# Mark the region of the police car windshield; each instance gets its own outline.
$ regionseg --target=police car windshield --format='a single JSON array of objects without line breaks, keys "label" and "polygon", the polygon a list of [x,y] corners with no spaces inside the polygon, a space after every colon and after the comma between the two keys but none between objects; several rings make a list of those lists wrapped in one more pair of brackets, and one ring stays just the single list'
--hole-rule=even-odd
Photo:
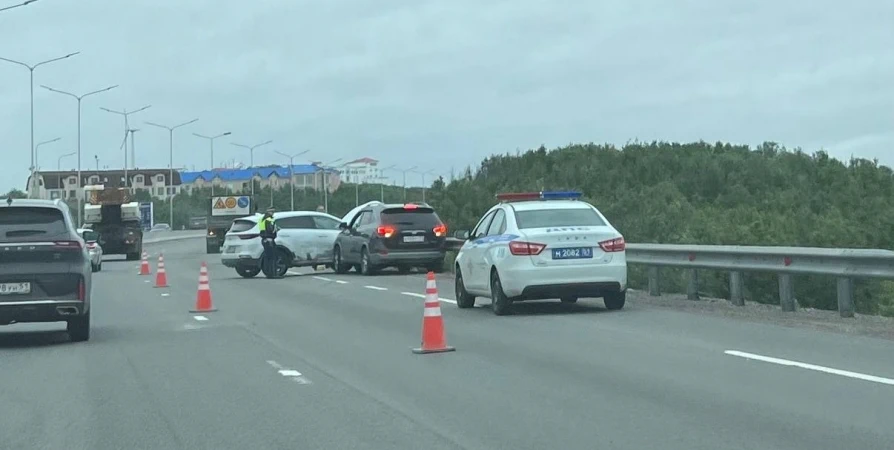
[{"label": "police car windshield", "polygon": [[598,214],[593,210],[589,208],[557,208],[553,209],[543,209],[523,211],[516,211],[516,221],[519,229],[577,226],[605,226],[606,224]]}]

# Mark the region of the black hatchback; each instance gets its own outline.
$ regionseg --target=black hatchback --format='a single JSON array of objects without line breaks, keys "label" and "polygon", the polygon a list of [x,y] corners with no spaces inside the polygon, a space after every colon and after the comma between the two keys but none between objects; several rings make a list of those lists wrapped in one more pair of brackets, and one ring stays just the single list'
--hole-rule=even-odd
[{"label": "black hatchback", "polygon": [[447,228],[432,207],[424,203],[388,204],[373,202],[356,214],[349,223],[340,224],[342,232],[336,239],[334,250],[334,268],[337,273],[347,273],[353,266],[359,272],[365,275],[371,275],[386,267],[395,267],[405,273],[416,266],[431,271],[439,272],[443,270],[446,247]]}]

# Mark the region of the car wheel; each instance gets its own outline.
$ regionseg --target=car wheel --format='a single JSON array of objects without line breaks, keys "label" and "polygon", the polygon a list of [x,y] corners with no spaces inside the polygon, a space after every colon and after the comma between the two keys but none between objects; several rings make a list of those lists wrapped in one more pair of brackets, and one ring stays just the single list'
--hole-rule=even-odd
[{"label": "car wheel", "polygon": [[462,309],[473,308],[475,304],[476,297],[469,294],[464,287],[464,283],[461,271],[457,267],[455,279],[455,290],[457,306]]},{"label": "car wheel", "polygon": [[276,255],[275,268],[275,276],[278,278],[284,277],[287,272],[289,268],[289,259],[288,254],[282,250],[278,250]]},{"label": "car wheel", "polygon": [[626,291],[621,292],[617,292],[606,294],[603,298],[606,309],[611,310],[619,310],[623,308],[626,302]]},{"label": "car wheel", "polygon": [[140,258],[140,254],[138,253],[127,253],[126,256],[126,260],[129,261],[137,260]]},{"label": "car wheel", "polygon": [[573,304],[577,302],[579,298],[571,296],[565,296],[567,297],[563,297],[560,299],[562,303]]},{"label": "car wheel", "polygon": [[90,313],[88,313],[70,320],[67,323],[67,331],[72,342],[79,342],[88,341],[90,336]]},{"label": "car wheel", "polygon": [[99,270],[97,264],[92,264],[91,262],[91,271],[95,273],[96,272]]},{"label": "car wheel", "polygon": [[509,314],[510,312],[511,301],[505,294],[503,290],[499,275],[495,270],[491,277],[491,289],[492,309],[495,315],[501,316]]},{"label": "car wheel", "polygon": [[370,261],[370,256],[368,250],[364,247],[361,252],[361,256],[360,273],[366,276],[370,276],[375,274],[375,269],[372,265]]},{"label": "car wheel", "polygon": [[246,278],[252,278],[258,275],[261,271],[260,267],[236,267],[235,270],[241,277]]},{"label": "car wheel", "polygon": [[338,274],[345,274],[350,270],[351,266],[344,263],[342,256],[341,246],[335,246],[333,254],[333,270]]}]

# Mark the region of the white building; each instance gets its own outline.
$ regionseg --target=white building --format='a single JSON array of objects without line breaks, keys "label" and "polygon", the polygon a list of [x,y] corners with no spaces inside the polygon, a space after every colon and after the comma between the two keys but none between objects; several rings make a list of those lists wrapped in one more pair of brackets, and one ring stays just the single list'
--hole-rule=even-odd
[{"label": "white building", "polygon": [[341,182],[356,184],[364,184],[381,183],[383,176],[379,167],[379,161],[366,157],[346,163],[340,167],[341,177]]}]

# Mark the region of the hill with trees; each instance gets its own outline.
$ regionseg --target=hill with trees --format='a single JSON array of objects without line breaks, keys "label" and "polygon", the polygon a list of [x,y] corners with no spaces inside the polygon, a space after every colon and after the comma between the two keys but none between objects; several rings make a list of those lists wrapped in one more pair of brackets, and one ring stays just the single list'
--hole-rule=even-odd
[{"label": "hill with trees", "polygon": [[[620,149],[610,145],[571,145],[549,151],[543,147],[523,153],[492,156],[483,161],[477,171],[467,170],[464,176],[447,184],[438,179],[429,191],[429,199],[453,230],[473,227],[484,211],[494,204],[497,192],[509,192],[569,189],[583,191],[585,199],[598,207],[631,243],[771,245],[892,249],[894,240],[894,176],[890,168],[866,159],[836,160],[822,150],[810,155],[798,149],[788,150],[772,142],[753,148],[727,144],[654,142],[629,144]],[[857,282],[857,310],[862,313],[894,315],[894,282],[862,281]],[[835,281],[827,277],[796,277],[796,296],[802,306],[829,309],[836,309]],[[757,302],[778,303],[776,277],[769,274],[747,274],[746,297]],[[726,273],[704,273],[701,278],[703,294],[728,297],[728,281]],[[686,277],[682,271],[663,270],[662,283],[669,289],[685,292]],[[645,286],[644,269],[631,266],[631,285]]]}]

